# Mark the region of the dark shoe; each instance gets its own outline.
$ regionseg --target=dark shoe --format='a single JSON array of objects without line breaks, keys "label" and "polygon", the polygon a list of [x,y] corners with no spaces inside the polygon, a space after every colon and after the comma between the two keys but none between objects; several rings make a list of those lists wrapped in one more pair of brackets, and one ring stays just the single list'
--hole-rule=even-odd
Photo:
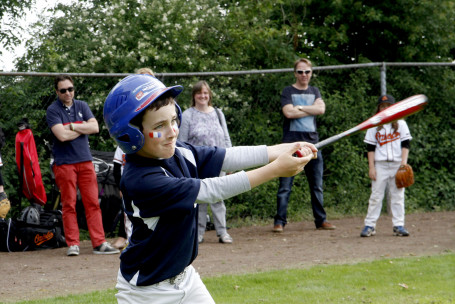
[{"label": "dark shoe", "polygon": [[93,253],[96,254],[108,255],[109,254],[116,254],[121,252],[119,250],[112,247],[112,245],[107,242],[105,242],[100,245],[94,248]]},{"label": "dark shoe", "polygon": [[336,228],[337,227],[333,225],[328,222],[323,222],[321,226],[317,227],[318,230],[335,230]]},{"label": "dark shoe", "polygon": [[219,241],[220,243],[231,244],[233,243],[233,241],[232,237],[228,234],[227,233],[220,236]]},{"label": "dark shoe", "polygon": [[280,224],[276,224],[276,226],[275,224],[272,231],[278,233],[284,232],[283,231],[284,228],[283,225]]},{"label": "dark shoe", "polygon": [[393,229],[394,235],[397,236],[409,236],[409,232],[402,226],[394,226]]},{"label": "dark shoe", "polygon": [[376,231],[374,227],[369,226],[365,226],[361,232],[360,236],[363,237],[368,237],[372,236],[376,234]]}]

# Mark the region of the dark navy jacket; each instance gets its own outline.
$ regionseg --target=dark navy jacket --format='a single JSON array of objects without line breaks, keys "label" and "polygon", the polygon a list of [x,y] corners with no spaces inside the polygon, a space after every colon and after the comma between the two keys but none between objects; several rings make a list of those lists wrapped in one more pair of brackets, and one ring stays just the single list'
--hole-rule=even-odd
[{"label": "dark navy jacket", "polygon": [[196,202],[201,183],[200,179],[219,176],[225,155],[225,149],[214,147],[204,147],[194,146],[177,141],[177,148],[173,157],[163,160],[144,158],[134,154],[126,154],[126,163],[120,184],[125,206],[125,211],[133,225],[132,235],[127,248],[122,252],[120,269],[123,277],[133,285],[142,286],[151,285],[172,277],[182,272],[196,257],[198,252],[197,231],[198,208]]}]

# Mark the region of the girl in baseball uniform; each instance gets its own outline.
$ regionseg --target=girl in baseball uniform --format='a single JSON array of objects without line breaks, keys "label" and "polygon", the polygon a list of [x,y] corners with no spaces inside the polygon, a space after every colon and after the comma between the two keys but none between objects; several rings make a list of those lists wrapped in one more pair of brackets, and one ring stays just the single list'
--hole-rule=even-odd
[{"label": "girl in baseball uniform", "polygon": [[[365,226],[361,232],[361,237],[367,237],[375,235],[376,231],[376,224],[381,212],[383,199],[386,189],[388,189],[391,201],[391,206],[393,229],[394,235],[401,236],[408,236],[409,234],[405,227],[404,192],[404,188],[397,188],[395,181],[395,175],[400,166],[407,164],[410,144],[411,136],[408,126],[404,120],[399,120],[379,127],[367,130],[364,141],[367,145],[369,169],[369,176],[372,181],[372,191],[370,197],[367,215],[364,222]],[[379,97],[377,104],[377,113],[385,109],[395,103],[394,97],[388,94]]]}]

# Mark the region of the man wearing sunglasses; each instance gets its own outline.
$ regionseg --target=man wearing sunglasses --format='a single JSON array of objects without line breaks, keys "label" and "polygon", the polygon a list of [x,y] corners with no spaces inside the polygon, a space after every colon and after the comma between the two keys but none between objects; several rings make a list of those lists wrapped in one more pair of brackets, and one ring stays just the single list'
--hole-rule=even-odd
[{"label": "man wearing sunglasses", "polygon": [[98,123],[86,102],[74,99],[74,84],[70,75],[57,75],[54,81],[57,98],[48,108],[46,114],[46,120],[53,136],[52,152],[54,159],[52,168],[55,176],[56,183],[60,191],[62,208],[64,232],[68,247],[67,256],[79,256],[79,230],[76,211],[77,189],[79,189],[84,207],[89,232],[94,254],[114,254],[120,252],[106,241],[102,221],[102,215],[98,200],[98,185],[88,141],[88,135],[98,133],[99,129]]},{"label": "man wearing sunglasses", "polygon": [[[294,75],[297,81],[292,85],[287,87],[282,91],[281,98],[282,111],[284,115],[283,134],[282,143],[288,143],[298,141],[304,141],[312,143],[317,143],[319,139],[316,122],[316,116],[324,114],[325,110],[325,105],[318,88],[309,85],[312,75],[312,64],[310,60],[302,58],[295,62],[294,67]],[[308,180],[311,197],[311,201],[315,225],[317,229],[328,230],[332,230],[336,228],[335,226],[326,221],[326,213],[323,207],[323,161],[321,152],[318,150],[317,158],[310,161],[306,166],[304,170]],[[274,218],[273,232],[282,232],[287,222],[287,208],[293,183],[294,177],[279,178],[279,187],[277,195],[277,212]]]}]

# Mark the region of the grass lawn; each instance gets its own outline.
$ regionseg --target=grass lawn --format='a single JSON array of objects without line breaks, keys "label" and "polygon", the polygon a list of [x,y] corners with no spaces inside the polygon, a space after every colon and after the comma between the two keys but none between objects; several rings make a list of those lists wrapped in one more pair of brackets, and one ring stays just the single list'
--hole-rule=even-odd
[{"label": "grass lawn", "polygon": [[[320,265],[305,269],[293,269],[241,275],[227,275],[209,278],[202,278],[217,304],[268,303],[366,303],[402,304],[407,303],[455,303],[455,253],[448,253],[443,255],[424,257],[412,257],[396,259],[385,259],[355,264],[331,265]],[[99,292],[33,301],[17,302],[34,304],[69,303],[116,303],[114,289]]]}]

